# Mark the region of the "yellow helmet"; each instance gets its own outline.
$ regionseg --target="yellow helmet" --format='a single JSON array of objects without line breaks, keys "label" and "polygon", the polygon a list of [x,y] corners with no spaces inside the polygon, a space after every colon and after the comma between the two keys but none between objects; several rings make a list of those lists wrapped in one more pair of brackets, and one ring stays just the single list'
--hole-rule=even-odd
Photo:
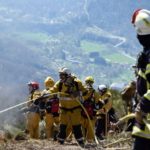
[{"label": "yellow helmet", "polygon": [[85,82],[88,83],[94,83],[94,78],[91,76],[89,76],[85,78]]},{"label": "yellow helmet", "polygon": [[46,88],[48,88],[53,87],[55,83],[53,78],[49,76],[45,79],[44,83]]}]

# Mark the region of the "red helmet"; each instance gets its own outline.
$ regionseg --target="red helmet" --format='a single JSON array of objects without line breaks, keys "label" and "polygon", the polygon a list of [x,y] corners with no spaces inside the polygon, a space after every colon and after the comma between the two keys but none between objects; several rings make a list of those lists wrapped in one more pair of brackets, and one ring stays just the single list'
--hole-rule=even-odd
[{"label": "red helmet", "polygon": [[39,83],[35,82],[29,82],[28,85],[29,87],[30,85],[33,89],[34,90],[40,89],[39,88]]}]

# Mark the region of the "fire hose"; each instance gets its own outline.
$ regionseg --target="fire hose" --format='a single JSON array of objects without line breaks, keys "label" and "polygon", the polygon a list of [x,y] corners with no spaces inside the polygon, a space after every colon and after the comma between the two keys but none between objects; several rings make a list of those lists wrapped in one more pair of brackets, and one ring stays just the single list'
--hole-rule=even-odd
[{"label": "fire hose", "polygon": [[[96,144],[100,144],[99,143],[96,136],[95,135],[91,120],[88,114],[88,113],[83,105],[80,101],[76,99],[76,100],[79,104],[86,114],[89,122],[90,124],[90,126],[92,130]],[[23,102],[18,104],[4,109],[0,111],[0,115],[1,114],[8,111],[23,105],[28,103],[32,101],[34,100],[30,100],[29,100],[25,102]],[[50,96],[55,95],[61,96],[59,95],[62,94],[69,95],[67,94],[62,92],[58,92],[56,93],[47,94],[44,98],[44,96],[42,96],[36,99],[34,101],[38,99],[47,98]]]}]

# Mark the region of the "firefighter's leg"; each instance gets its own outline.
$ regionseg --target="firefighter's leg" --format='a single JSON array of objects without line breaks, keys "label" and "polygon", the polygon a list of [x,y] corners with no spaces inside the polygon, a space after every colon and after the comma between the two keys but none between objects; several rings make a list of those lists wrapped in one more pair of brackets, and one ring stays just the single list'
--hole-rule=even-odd
[{"label": "firefighter's leg", "polygon": [[68,122],[68,120],[69,112],[67,111],[61,110],[60,113],[60,125],[59,132],[57,138],[57,139],[60,144],[64,144],[64,142],[66,138],[66,130]]},{"label": "firefighter's leg", "polygon": [[73,125],[73,132],[76,139],[80,146],[83,147],[84,145],[84,140],[81,128],[81,127],[80,123],[79,125]]},{"label": "firefighter's leg", "polygon": [[71,120],[73,127],[73,132],[76,139],[80,146],[83,147],[84,145],[84,140],[81,128],[81,110],[79,109],[75,109],[71,114]]},{"label": "firefighter's leg", "polygon": [[[87,118],[88,126],[87,126],[87,136],[86,137],[87,137],[87,141],[91,143],[91,142],[94,142],[94,128],[95,128],[95,120],[93,119],[91,120],[91,126],[89,120]],[[92,124],[92,127],[91,127]]]},{"label": "firefighter's leg", "polygon": [[54,125],[53,130],[53,138],[55,142],[57,139],[57,137],[59,129],[59,125],[60,121],[59,120],[59,116],[55,116],[57,117],[53,117],[54,121],[54,123],[53,127]]},{"label": "firefighter's leg", "polygon": [[81,122],[82,130],[83,136],[86,140],[86,138],[87,125],[86,118],[82,117]]},{"label": "firefighter's leg", "polygon": [[103,140],[104,139],[102,135],[105,131],[105,115],[104,115],[99,119],[97,119],[96,128],[96,136],[101,140]]},{"label": "firefighter's leg", "polygon": [[46,136],[48,139],[52,137],[52,129],[54,120],[52,114],[48,113],[45,115],[46,131]]},{"label": "firefighter's leg", "polygon": [[71,141],[72,139],[72,125],[70,121],[67,126],[66,133],[67,141]]},{"label": "firefighter's leg", "polygon": [[25,133],[28,134],[29,134],[29,120],[30,112],[27,112],[26,116],[25,120],[26,118],[26,122]]},{"label": "firefighter's leg", "polygon": [[39,137],[39,125],[40,117],[39,113],[31,112],[28,117],[28,126],[30,137],[33,138],[38,139]]}]

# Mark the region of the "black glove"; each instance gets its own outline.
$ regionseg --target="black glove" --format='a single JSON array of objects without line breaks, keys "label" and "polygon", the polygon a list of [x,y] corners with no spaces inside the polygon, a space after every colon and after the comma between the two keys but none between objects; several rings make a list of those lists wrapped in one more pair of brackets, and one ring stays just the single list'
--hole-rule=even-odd
[{"label": "black glove", "polygon": [[33,104],[35,105],[39,105],[39,99],[35,99],[37,100],[33,100]]}]

